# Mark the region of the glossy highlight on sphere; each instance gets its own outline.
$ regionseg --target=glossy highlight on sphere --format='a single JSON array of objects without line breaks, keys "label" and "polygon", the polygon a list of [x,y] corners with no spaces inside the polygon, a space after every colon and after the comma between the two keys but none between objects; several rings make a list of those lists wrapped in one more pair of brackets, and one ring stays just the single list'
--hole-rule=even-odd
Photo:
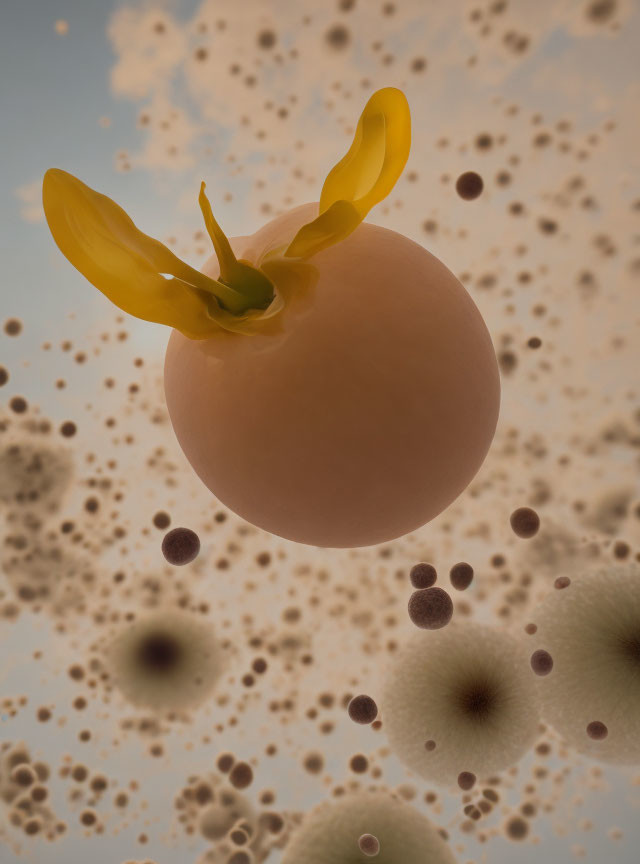
[{"label": "glossy highlight on sphere", "polygon": [[[252,524],[293,541],[324,547],[357,547],[388,541],[415,530],[438,515],[464,490],[483,462],[495,430],[499,405],[499,376],[492,343],[481,316],[466,290],[446,267],[422,247],[398,233],[364,222],[340,243],[318,252],[310,265],[316,270],[313,282],[294,286],[284,308],[250,335],[221,332],[209,340],[191,340],[174,330],[169,342],[165,364],[165,393],[172,425],[183,450],[199,477],[220,501]],[[252,237],[231,241],[237,256],[255,262],[312,219],[318,205],[308,204],[278,217]],[[218,271],[215,258],[203,270],[212,275]]]}]

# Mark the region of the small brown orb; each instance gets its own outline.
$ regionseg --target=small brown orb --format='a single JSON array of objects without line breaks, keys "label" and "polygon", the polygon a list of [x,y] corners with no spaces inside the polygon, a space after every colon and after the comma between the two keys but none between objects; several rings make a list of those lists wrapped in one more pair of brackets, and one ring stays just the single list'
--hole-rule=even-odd
[{"label": "small brown orb", "polygon": [[266,29],[259,32],[257,38],[257,43],[260,48],[268,50],[275,46],[277,39],[276,32]]},{"label": "small brown orb", "polygon": [[516,815],[510,819],[506,824],[505,829],[507,837],[512,840],[519,841],[524,840],[529,831],[529,826],[525,819]]},{"label": "small brown orb", "polygon": [[108,785],[107,778],[101,775],[96,775],[91,779],[90,786],[91,790],[96,793],[99,794],[103,792],[107,789]]},{"label": "small brown orb", "polygon": [[475,145],[478,150],[489,150],[493,145],[493,137],[488,133],[481,133],[475,137]]},{"label": "small brown orb", "polygon": [[272,812],[266,812],[262,814],[262,820],[266,826],[268,831],[273,834],[277,834],[281,832],[285,825],[284,820],[280,814]]},{"label": "small brown orb", "polygon": [[344,49],[349,43],[351,39],[350,31],[344,26],[340,24],[336,24],[329,28],[325,34],[325,42],[332,48],[338,50]]},{"label": "small brown orb", "polygon": [[24,827],[25,834],[31,836],[35,835],[39,833],[42,827],[40,820],[36,818],[30,818],[25,822]]},{"label": "small brown orb", "polygon": [[361,852],[365,855],[371,857],[377,856],[380,851],[380,844],[378,839],[372,834],[362,834],[358,840],[358,845]]},{"label": "small brown orb", "polygon": [[460,175],[456,182],[456,191],[460,198],[464,200],[473,200],[478,198],[481,194],[483,190],[484,184],[482,177],[474,171],[467,171]]},{"label": "small brown orb", "polygon": [[564,589],[570,586],[571,582],[570,578],[566,576],[560,576],[554,581],[554,585],[555,589],[560,590]]},{"label": "small brown orb", "polygon": [[472,772],[464,771],[459,774],[457,779],[458,785],[463,791],[468,791],[472,789],[476,782],[476,776]]},{"label": "small brown orb", "polygon": [[14,413],[19,414],[26,412],[28,405],[27,401],[23,397],[19,396],[15,396],[10,400],[9,405],[10,408]]},{"label": "small brown orb", "polygon": [[233,765],[235,760],[233,755],[229,753],[222,753],[218,758],[216,763],[218,770],[225,774],[229,772]]},{"label": "small brown orb", "polygon": [[515,509],[510,517],[510,524],[512,529],[517,536],[524,539],[528,539],[536,535],[540,527],[540,519],[537,513],[533,509],[526,507]]},{"label": "small brown orb", "polygon": [[182,527],[177,527],[168,532],[165,536],[162,543],[162,551],[165,558],[169,563],[175,566],[183,566],[193,561],[198,556],[200,549],[200,541],[198,535],[190,529]]},{"label": "small brown orb", "polygon": [[592,740],[599,741],[604,740],[608,735],[608,729],[606,725],[600,721],[591,721],[586,728],[587,734]]},{"label": "small brown orb", "polygon": [[32,800],[37,803],[41,803],[48,798],[48,790],[45,786],[37,785],[32,787],[30,791],[30,795]]},{"label": "small brown orb", "polygon": [[432,752],[436,747],[436,743],[434,740],[430,739],[425,742],[425,748],[428,752]]},{"label": "small brown orb", "polygon": [[0,366],[0,387],[5,385],[9,379],[9,374],[7,370],[4,366]]},{"label": "small brown orb", "polygon": [[426,563],[418,563],[411,568],[409,576],[412,586],[417,589],[424,589],[432,587],[435,583],[437,579],[437,571],[433,565]]},{"label": "small brown orb", "polygon": [[253,771],[250,765],[245,762],[237,762],[233,767],[229,775],[229,780],[232,786],[237,789],[244,789],[250,786],[253,780]]},{"label": "small brown orb", "polygon": [[19,786],[27,788],[34,784],[37,780],[37,776],[34,770],[27,764],[19,764],[11,771],[11,780]]},{"label": "small brown orb", "polygon": [[473,566],[465,562],[461,562],[454,565],[450,571],[450,580],[453,588],[459,591],[463,591],[467,589],[473,580],[474,574]]},{"label": "small brown orb", "polygon": [[349,716],[354,722],[365,725],[372,723],[376,718],[378,713],[378,709],[374,700],[370,697],[366,695],[359,695],[350,700],[348,707],[348,712]]},{"label": "small brown orb", "polygon": [[308,753],[304,758],[303,763],[304,768],[309,774],[316,775],[321,773],[324,767],[324,759],[321,753],[315,752]]},{"label": "small brown orb", "polygon": [[414,591],[409,601],[408,608],[409,617],[414,624],[422,629],[436,630],[446,626],[451,620],[453,613],[453,604],[450,597],[443,589],[435,587]]},{"label": "small brown orb", "polygon": [[71,776],[74,781],[79,782],[83,782],[87,779],[88,775],[88,769],[83,765],[75,765],[71,771]]},{"label": "small brown orb", "polygon": [[7,335],[12,336],[17,336],[21,333],[23,326],[22,322],[16,318],[10,318],[5,322],[4,326],[4,330]]},{"label": "small brown orb", "polygon": [[90,810],[86,810],[81,813],[80,818],[81,824],[87,827],[93,826],[97,822],[97,817],[94,811]]},{"label": "small brown orb", "polygon": [[170,526],[171,520],[169,514],[163,511],[158,511],[153,517],[152,522],[155,527],[160,530],[165,530]]},{"label": "small brown orb", "polygon": [[541,676],[546,676],[553,670],[553,660],[550,654],[541,648],[533,653],[530,659],[531,668],[536,675]]},{"label": "small brown orb", "polygon": [[368,759],[364,755],[360,754],[355,754],[351,759],[349,765],[352,772],[361,774],[367,772],[369,765]]}]

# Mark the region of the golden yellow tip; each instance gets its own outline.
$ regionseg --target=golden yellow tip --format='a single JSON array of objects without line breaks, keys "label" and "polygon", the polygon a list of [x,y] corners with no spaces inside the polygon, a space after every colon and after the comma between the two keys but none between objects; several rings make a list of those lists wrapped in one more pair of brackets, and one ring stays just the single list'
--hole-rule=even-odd
[{"label": "golden yellow tip", "polygon": [[346,154],[328,174],[322,189],[318,218],[300,229],[285,252],[287,257],[307,257],[344,239],[361,223],[371,209],[390,193],[401,174],[409,156],[411,141],[411,120],[408,102],[401,90],[389,87],[376,91],[369,99],[359,119],[352,145]]}]

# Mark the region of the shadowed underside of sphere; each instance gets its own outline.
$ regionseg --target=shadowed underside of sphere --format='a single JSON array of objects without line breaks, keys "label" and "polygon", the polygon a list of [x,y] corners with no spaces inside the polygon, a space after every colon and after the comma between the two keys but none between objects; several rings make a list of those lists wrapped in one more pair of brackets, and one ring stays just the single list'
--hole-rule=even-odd
[{"label": "shadowed underside of sphere", "polygon": [[[184,452],[201,479],[224,504],[251,523],[286,538],[318,546],[351,547],[384,542],[416,529],[437,515],[463,491],[480,467],[494,434],[499,404],[499,379],[493,346],[480,314],[463,286],[441,262],[414,242],[394,232],[364,222],[347,239],[311,258],[318,281],[297,286],[284,309],[253,335],[225,333],[203,342],[172,333],[165,362],[165,393],[173,427]],[[274,221],[250,239],[236,242],[237,253],[255,260],[280,237],[283,241],[312,215],[315,205],[305,205]]]},{"label": "shadowed underside of sphere", "polygon": [[[572,579],[570,586],[562,591],[552,590],[532,619],[537,625],[534,648],[547,650],[554,660],[551,674],[537,680],[544,718],[550,722],[570,745],[584,753],[607,762],[634,764],[640,763],[640,568],[635,565],[595,570]],[[607,737],[593,740],[586,731],[594,721],[607,727]]]},{"label": "shadowed underside of sphere", "polygon": [[[403,763],[425,778],[437,783],[453,785],[462,771],[470,772],[480,777],[505,769],[519,760],[536,738],[538,719],[537,699],[527,652],[509,633],[476,624],[454,622],[441,631],[417,631],[395,656],[389,668],[383,693],[382,714],[390,745]],[[435,747],[424,747],[427,741],[435,741]]]},{"label": "shadowed underside of sphere", "polygon": [[[308,814],[286,848],[282,864],[360,864],[373,860],[378,864],[455,864],[455,859],[449,847],[432,824],[414,808],[387,792],[360,792],[318,806]],[[379,841],[380,851],[373,859],[360,850],[358,840],[364,834],[372,834]]]}]

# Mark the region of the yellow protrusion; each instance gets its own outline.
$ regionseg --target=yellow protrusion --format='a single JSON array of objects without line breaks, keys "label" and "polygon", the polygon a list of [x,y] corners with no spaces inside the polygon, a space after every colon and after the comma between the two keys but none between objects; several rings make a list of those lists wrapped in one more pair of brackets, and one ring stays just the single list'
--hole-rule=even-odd
[{"label": "yellow protrusion", "polygon": [[402,172],[407,161],[411,142],[411,124],[409,106],[403,93],[395,88],[383,88],[372,95],[361,114],[352,144],[346,155],[338,162],[327,176],[322,191],[318,217],[300,229],[285,252],[286,257],[308,257],[344,239],[361,223],[371,209],[389,194]]},{"label": "yellow protrusion", "polygon": [[[220,264],[220,279],[212,279],[181,261],[166,246],[138,230],[128,215],[114,201],[92,189],[70,174],[57,168],[46,171],[43,183],[43,202],[46,218],[55,242],[70,262],[120,309],[142,319],[175,327],[191,339],[207,339],[223,329],[244,333],[257,332],[263,321],[280,313],[293,276],[302,285],[310,282],[309,266],[301,261],[347,237],[363,220],[371,208],[389,194],[407,162],[411,136],[409,108],[404,93],[394,88],[385,88],[374,93],[363,110],[349,151],[327,176],[322,190],[318,217],[301,228],[288,246],[284,245],[259,266],[237,259],[225,234],[215,220],[202,182],[199,203]],[[278,292],[272,279],[276,276],[284,289]]]},{"label": "yellow protrusion", "polygon": [[[235,324],[252,317],[251,303],[238,287],[210,278],[179,259],[163,244],[139,231],[127,214],[111,199],[95,191],[67,172],[51,168],[45,174],[43,184],[43,204],[46,218],[54,240],[64,255],[89,281],[122,310],[141,319],[174,327],[190,338],[201,339],[214,335],[220,327],[236,329]],[[272,286],[266,276],[256,271],[257,277],[249,287],[254,296],[262,289],[262,309],[266,290],[273,296]],[[236,261],[229,246],[229,252],[241,275],[254,268]],[[224,253],[222,262],[227,273],[230,258]],[[238,315],[238,321],[231,327],[226,322]]]}]

